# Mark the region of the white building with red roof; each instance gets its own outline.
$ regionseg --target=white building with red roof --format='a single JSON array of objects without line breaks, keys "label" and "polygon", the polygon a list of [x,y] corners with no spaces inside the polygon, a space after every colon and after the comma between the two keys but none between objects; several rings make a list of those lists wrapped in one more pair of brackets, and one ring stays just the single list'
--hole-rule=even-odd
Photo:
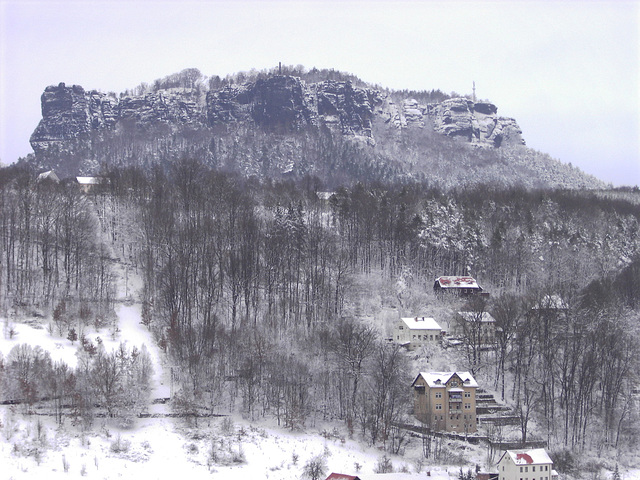
[{"label": "white building with red roof", "polygon": [[540,448],[536,449],[507,450],[502,456],[498,462],[499,480],[556,480],[558,477],[557,471],[553,470],[553,462],[547,453],[545,449]]}]

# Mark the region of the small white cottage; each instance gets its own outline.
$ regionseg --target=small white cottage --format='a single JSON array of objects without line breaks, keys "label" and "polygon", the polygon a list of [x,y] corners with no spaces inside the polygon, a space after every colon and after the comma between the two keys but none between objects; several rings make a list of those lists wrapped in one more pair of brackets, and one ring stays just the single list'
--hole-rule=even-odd
[{"label": "small white cottage", "polygon": [[394,330],[393,341],[407,347],[412,350],[421,346],[432,344],[438,345],[442,335],[442,330],[440,326],[433,318],[425,317],[408,317],[406,318],[401,318]]}]

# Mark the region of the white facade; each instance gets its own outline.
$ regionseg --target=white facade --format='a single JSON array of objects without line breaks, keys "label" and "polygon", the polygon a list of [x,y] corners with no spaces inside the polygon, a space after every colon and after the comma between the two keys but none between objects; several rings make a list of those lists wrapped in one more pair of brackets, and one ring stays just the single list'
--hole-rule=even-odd
[{"label": "white facade", "polygon": [[490,344],[495,342],[496,321],[489,312],[476,312],[462,311],[457,313],[453,323],[452,334],[459,336],[471,336],[479,344]]},{"label": "white facade", "polygon": [[557,474],[553,469],[553,463],[544,448],[543,449],[509,450],[505,452],[498,462],[498,466],[499,480],[553,480],[557,479]]},{"label": "white facade", "polygon": [[393,341],[406,346],[411,349],[430,344],[434,345],[438,345],[441,337],[442,330],[438,323],[432,318],[426,317],[411,317],[409,318],[401,318],[394,330],[393,337]]}]

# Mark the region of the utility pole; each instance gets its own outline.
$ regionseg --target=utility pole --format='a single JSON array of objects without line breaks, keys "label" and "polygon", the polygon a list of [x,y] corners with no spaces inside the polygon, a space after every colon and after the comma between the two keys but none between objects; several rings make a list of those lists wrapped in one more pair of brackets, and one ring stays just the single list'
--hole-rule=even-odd
[{"label": "utility pole", "polygon": [[474,104],[476,101],[476,92],[475,81],[473,81],[473,96],[472,96]]},{"label": "utility pole", "polygon": [[281,62],[279,62],[279,75],[282,75],[282,71]]}]

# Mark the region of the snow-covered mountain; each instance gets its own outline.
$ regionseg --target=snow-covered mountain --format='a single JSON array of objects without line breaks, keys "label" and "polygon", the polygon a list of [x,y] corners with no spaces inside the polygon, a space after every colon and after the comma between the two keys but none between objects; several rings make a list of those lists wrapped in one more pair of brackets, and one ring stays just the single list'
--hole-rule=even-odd
[{"label": "snow-covered mountain", "polygon": [[396,92],[365,84],[354,77],[330,71],[241,74],[222,80],[216,77],[207,80],[197,69],[190,69],[118,95],[63,84],[47,87],[41,97],[43,117],[30,138],[35,155],[28,160],[39,168],[54,169],[61,175],[92,174],[109,165],[148,167],[155,164],[166,165],[185,157],[193,158],[219,169],[239,172],[245,175],[271,178],[315,176],[329,185],[371,180],[396,181],[425,180],[444,187],[485,183],[513,186],[583,188],[601,188],[602,182],[543,154],[526,148],[517,120],[499,116],[497,106],[487,101],[478,101],[462,97],[451,98],[441,92]]}]

